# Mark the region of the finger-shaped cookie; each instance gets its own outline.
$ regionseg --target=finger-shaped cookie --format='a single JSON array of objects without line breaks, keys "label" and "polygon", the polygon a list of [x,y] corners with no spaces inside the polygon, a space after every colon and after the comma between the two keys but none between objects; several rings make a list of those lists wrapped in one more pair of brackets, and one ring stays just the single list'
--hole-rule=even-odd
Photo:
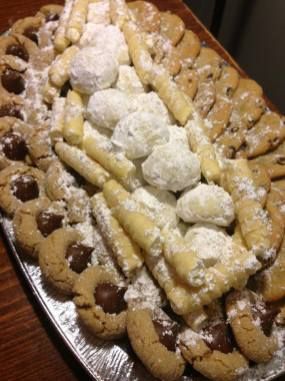
[{"label": "finger-shaped cookie", "polygon": [[50,124],[50,128],[49,135],[53,144],[62,139],[63,135],[64,124],[65,114],[65,109],[66,99],[62,97],[56,97],[54,101],[52,107],[52,114]]},{"label": "finger-shaped cookie", "polygon": [[201,81],[204,81],[208,79],[216,80],[220,77],[222,64],[222,59],[215,50],[212,49],[207,47],[202,47],[199,55],[196,59],[194,64],[193,67],[197,72]]},{"label": "finger-shaped cookie", "polygon": [[46,196],[35,200],[28,201],[24,203],[17,209],[13,219],[13,225],[17,247],[19,247],[21,251],[31,257],[38,258],[39,246],[44,239],[55,230],[61,228],[64,220],[65,212],[63,206],[55,202],[51,202]]},{"label": "finger-shaped cookie", "polygon": [[114,208],[118,206],[122,203],[126,201],[130,198],[130,193],[123,188],[117,181],[113,180],[110,180],[104,184],[103,193],[104,197],[106,200],[109,207],[110,208]]},{"label": "finger-shaped cookie", "polygon": [[180,124],[185,125],[191,114],[193,113],[194,109],[193,105],[188,97],[179,89],[177,85],[172,79],[168,73],[157,65],[154,65],[151,80],[151,84],[170,111]]},{"label": "finger-shaped cookie", "polygon": [[116,25],[117,25],[121,30],[125,22],[129,21],[130,18],[129,11],[127,3],[123,0],[110,0],[110,15],[112,23]]},{"label": "finger-shaped cookie", "polygon": [[152,375],[158,378],[167,381],[173,381],[178,379],[183,374],[185,365],[184,361],[181,355],[178,351],[177,339],[178,331],[178,324],[171,321],[168,317],[163,315],[163,319],[155,316],[154,312],[148,309],[128,309],[127,318],[127,332],[132,346],[137,355]]},{"label": "finger-shaped cookie", "polygon": [[203,121],[198,114],[195,113],[194,118],[188,121],[187,125],[185,126],[187,133],[190,145],[192,149],[198,156],[200,160],[201,170],[204,176],[209,183],[214,182],[218,183],[220,178],[221,172],[214,148],[206,134],[206,128]]},{"label": "finger-shaped cookie", "polygon": [[177,275],[179,279],[184,282],[190,286],[197,287],[201,286],[204,282],[204,267],[202,261],[198,257],[194,251],[192,251],[190,245],[187,245],[181,237],[177,233],[166,230],[165,228],[163,233],[164,241],[164,255],[169,264],[172,266]]},{"label": "finger-shaped cookie", "polygon": [[17,119],[12,117],[4,117],[0,119],[0,170],[5,168],[16,162],[20,161],[28,163],[30,160],[28,151],[28,147],[27,143],[30,132],[29,126]]},{"label": "finger-shaped cookie", "polygon": [[199,38],[195,33],[190,30],[185,30],[184,36],[183,37],[177,46],[177,52],[180,58],[183,62],[183,66],[188,67],[192,67],[194,61],[198,55],[200,51],[201,45]]},{"label": "finger-shaped cookie", "polygon": [[91,131],[91,129],[85,128],[84,132],[84,136],[82,146],[83,148],[90,157],[95,160],[112,175],[122,183],[126,186],[132,188],[133,179],[135,178],[136,168],[134,164],[124,156],[121,154],[117,154],[110,149],[110,140],[101,135],[97,132],[95,130]]},{"label": "finger-shaped cookie", "polygon": [[43,14],[45,18],[46,22],[59,20],[59,19],[64,8],[63,6],[55,4],[48,4],[41,7],[39,12]]},{"label": "finger-shaped cookie", "polygon": [[131,57],[133,64],[140,79],[144,85],[149,85],[152,72],[153,61],[144,40],[138,30],[134,23],[130,22],[126,22],[123,26],[123,32],[128,45],[130,57]]},{"label": "finger-shaped cookie", "polygon": [[83,102],[80,94],[74,91],[70,90],[67,95],[65,106],[64,119],[63,134],[64,138],[69,144],[78,146],[82,143],[83,137],[83,126],[84,122],[83,115]]},{"label": "finger-shaped cookie", "polygon": [[262,97],[250,94],[237,99],[239,100],[234,100],[234,109],[233,113],[231,117],[231,122],[234,127],[237,123],[238,124],[239,119],[247,128],[251,128],[259,120],[261,116],[264,112],[266,107],[264,99]]},{"label": "finger-shaped cookie", "polygon": [[237,89],[234,93],[234,99],[237,99],[241,98],[246,95],[251,94],[255,95],[260,98],[263,94],[263,90],[259,84],[255,81],[251,79],[247,78],[240,78]]},{"label": "finger-shaped cookie", "polygon": [[11,29],[12,34],[16,33],[24,36],[28,38],[34,42],[34,43],[38,44],[39,40],[38,37],[38,33],[40,28],[43,24],[44,22],[44,18],[40,16],[37,16],[33,17],[27,17],[23,19],[18,20],[16,23],[14,23]]},{"label": "finger-shaped cookie", "polygon": [[184,34],[185,30],[185,25],[183,21],[180,17],[175,14],[168,12],[161,12],[160,15],[160,34],[167,40],[171,41],[172,45],[176,46],[182,38]]},{"label": "finger-shaped cookie", "polygon": [[55,150],[60,159],[69,166],[73,169],[89,182],[94,185],[101,189],[106,181],[110,178],[109,173],[99,164],[95,161],[89,158],[83,151],[78,148],[74,147],[62,142],[58,142],[55,146]]},{"label": "finger-shaped cookie", "polygon": [[55,33],[54,41],[54,45],[56,49],[58,52],[62,52],[67,48],[70,43],[69,39],[66,36],[66,32],[68,23],[72,9],[74,1],[75,0],[67,0],[65,4],[64,8],[61,14],[58,27]]},{"label": "finger-shaped cookie", "polygon": [[60,89],[52,85],[49,79],[48,79],[43,88],[43,98],[46,104],[47,103],[48,105],[52,105],[55,99],[60,95]]},{"label": "finger-shaped cookie", "polygon": [[73,287],[79,275],[87,266],[91,261],[91,255],[94,247],[90,247],[83,243],[84,237],[78,230],[71,228],[62,228],[56,230],[47,237],[39,246],[39,264],[43,275],[46,280],[59,291],[68,295],[73,295]]},{"label": "finger-shaped cookie", "polygon": [[195,71],[186,68],[181,70],[179,74],[175,77],[175,81],[177,84],[180,90],[181,90],[192,99],[194,98],[197,92],[198,88],[198,77]]},{"label": "finger-shaped cookie", "polygon": [[83,271],[77,279],[73,288],[74,298],[74,302],[79,316],[84,325],[97,337],[107,340],[111,340],[120,338],[124,336],[126,332],[126,323],[127,307],[124,301],[125,287],[117,276],[112,270],[108,270],[99,266],[93,266]]},{"label": "finger-shaped cookie", "polygon": [[49,72],[49,76],[51,83],[55,86],[60,88],[61,87],[68,81],[70,75],[69,70],[70,72],[70,65],[72,60],[79,50],[80,49],[76,46],[72,46],[68,48],[62,53],[62,54],[58,56],[51,66]]},{"label": "finger-shaped cookie", "polygon": [[[210,123],[206,123],[206,127],[208,127],[208,132],[207,134],[212,142],[216,140],[224,131],[228,125],[232,111],[232,105],[230,101],[225,98],[218,98],[210,111],[207,116],[207,121]],[[216,95],[217,98],[217,92]]]},{"label": "finger-shaped cookie", "polygon": [[36,168],[30,167],[22,163],[17,163],[7,167],[0,172],[0,206],[8,215],[12,216],[18,207],[27,201],[32,200],[45,195],[44,182],[44,173]]},{"label": "finger-shaped cookie", "polygon": [[285,138],[285,125],[284,120],[277,114],[272,112],[268,112],[264,114],[256,125],[246,133],[245,140],[246,146],[242,148],[247,157],[251,158],[262,155],[278,146]]},{"label": "finger-shaped cookie", "polygon": [[215,82],[217,98],[224,97],[226,97],[231,98],[233,95],[238,86],[239,80],[239,75],[237,71],[237,70],[230,66],[226,65],[224,66],[223,66],[220,78]]},{"label": "finger-shaped cookie", "polygon": [[260,156],[256,158],[251,161],[252,163],[256,163],[263,166],[265,168],[269,175],[271,179],[275,179],[282,178],[285,174],[285,143],[281,143],[273,152],[270,152],[265,155]]},{"label": "finger-shaped cookie", "polygon": [[95,218],[99,228],[106,242],[111,249],[119,265],[126,277],[132,276],[136,270],[137,270],[141,267],[143,263],[139,247],[134,243],[121,227],[115,218],[113,217],[111,212],[102,193],[95,194],[91,201],[94,218]]},{"label": "finger-shaped cookie", "polygon": [[249,359],[255,362],[260,363],[269,361],[272,357],[274,353],[278,348],[277,338],[271,332],[272,325],[277,312],[275,310],[275,317],[273,311],[267,310],[266,305],[258,295],[249,290],[245,289],[246,290],[233,292],[227,297],[226,304],[226,309],[230,324],[239,347],[243,354]]},{"label": "finger-shaped cookie", "polygon": [[271,186],[271,181],[269,176],[265,168],[257,164],[255,164],[249,161],[248,164],[252,174],[252,177],[254,181],[259,201],[260,201],[262,206],[264,207],[267,199],[267,195],[270,190]]},{"label": "finger-shaped cookie", "polygon": [[195,332],[191,329],[185,329],[180,336],[180,347],[183,357],[199,372],[211,380],[215,381],[221,380],[232,381],[236,379],[237,373],[241,374],[246,371],[248,367],[248,363],[246,359],[234,346],[230,337],[228,325],[223,317],[223,313],[219,314],[210,310],[200,329]]},{"label": "finger-shaped cookie", "polygon": [[149,33],[159,32],[160,28],[160,13],[156,6],[149,2],[143,1],[137,0],[139,1],[134,1],[128,4],[129,9],[131,13],[140,29],[144,32]]},{"label": "finger-shaped cookie", "polygon": [[87,17],[88,9],[88,0],[74,0],[71,12],[66,29],[66,35],[67,39],[71,41],[74,44],[78,42],[82,34],[84,25],[86,21]]},{"label": "finger-shaped cookie", "polygon": [[176,50],[176,48],[172,47],[168,49],[167,50],[165,54],[165,55],[161,61],[161,63],[170,75],[174,76],[178,74],[180,72],[181,68],[181,61],[179,56]]},{"label": "finger-shaped cookie", "polygon": [[272,246],[274,250],[278,251],[283,240],[284,235],[285,225],[284,216],[282,212],[282,207],[284,204],[285,198],[284,200],[284,195],[280,194],[273,186],[268,195],[266,205],[266,209],[268,212],[270,218],[271,228],[271,238]]},{"label": "finger-shaped cookie", "polygon": [[213,80],[206,80],[202,82],[200,81],[198,86],[198,90],[194,99],[194,105],[196,109],[200,114],[203,118],[205,118],[214,104],[216,99],[216,93],[215,86]]}]

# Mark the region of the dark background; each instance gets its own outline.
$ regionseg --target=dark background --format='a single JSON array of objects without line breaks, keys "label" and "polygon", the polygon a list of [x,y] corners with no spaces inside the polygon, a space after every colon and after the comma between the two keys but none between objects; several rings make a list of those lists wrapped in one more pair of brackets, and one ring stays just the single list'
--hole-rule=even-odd
[{"label": "dark background", "polygon": [[[284,115],[285,113],[285,0],[184,0],[192,10],[209,29],[212,26],[214,9],[216,4],[221,6],[225,3],[223,15],[221,20],[220,29],[216,37],[225,48],[235,59],[251,78],[255,79],[263,88],[265,93]],[[215,16],[215,22],[219,18]]]}]

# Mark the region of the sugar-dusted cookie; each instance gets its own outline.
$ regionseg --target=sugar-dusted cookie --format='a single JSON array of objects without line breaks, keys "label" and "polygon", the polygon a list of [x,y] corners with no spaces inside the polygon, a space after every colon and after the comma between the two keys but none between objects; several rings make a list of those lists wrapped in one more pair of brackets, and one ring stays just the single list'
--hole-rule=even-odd
[{"label": "sugar-dusted cookie", "polygon": [[278,312],[278,309],[271,309],[263,302],[262,298],[250,290],[245,289],[241,291],[236,291],[229,294],[226,300],[226,307],[227,315],[235,337],[235,339],[242,353],[249,359],[257,363],[270,361],[274,353],[278,348],[278,344],[275,335],[271,331],[274,320]]},{"label": "sugar-dusted cookie", "polygon": [[22,98],[19,96],[10,93],[8,97],[6,93],[0,92],[0,118],[5,116],[19,118],[17,119],[24,120],[25,118],[24,103]]},{"label": "sugar-dusted cookie", "polygon": [[23,35],[31,40],[35,43],[38,44],[39,40],[38,37],[38,33],[41,26],[43,25],[44,21],[44,17],[43,17],[39,15],[37,16],[31,17],[27,17],[23,19],[18,20],[17,22],[13,24],[12,29],[11,28],[12,33],[17,33]]},{"label": "sugar-dusted cookie", "polygon": [[179,330],[178,324],[171,320],[168,316],[163,313],[157,313],[149,309],[129,309],[127,315],[127,332],[132,346],[137,355],[149,371],[152,374],[159,379],[167,381],[175,381],[184,373],[185,363],[179,351],[177,337]]},{"label": "sugar-dusted cookie", "polygon": [[271,179],[277,179],[282,177],[285,176],[285,144],[284,142],[278,146],[274,151],[266,153],[266,154],[253,159],[251,162],[256,163],[263,166],[265,168],[269,175]]},{"label": "sugar-dusted cookie", "polygon": [[26,87],[25,72],[27,68],[27,63],[10,55],[0,57],[0,79],[1,77],[0,90],[2,92],[9,97],[10,94],[21,95],[25,91]]},{"label": "sugar-dusted cookie", "polygon": [[193,67],[197,72],[201,81],[203,81],[207,79],[211,79],[216,80],[220,77],[221,73],[222,63],[222,59],[218,54],[217,52],[210,48],[206,47],[202,47],[199,55],[195,61]]},{"label": "sugar-dusted cookie", "polygon": [[40,244],[44,239],[55,230],[61,228],[64,222],[65,212],[64,206],[60,203],[52,202],[46,197],[42,197],[37,199],[25,202],[16,210],[13,220],[13,226],[15,235],[16,243],[22,252],[32,257],[37,258]]},{"label": "sugar-dusted cookie", "polygon": [[129,2],[128,6],[136,22],[141,30],[148,33],[159,32],[160,26],[160,13],[156,6],[150,2],[142,1],[134,1],[130,3]]},{"label": "sugar-dusted cookie", "polygon": [[248,362],[244,356],[234,346],[230,336],[229,328],[222,314],[217,314],[212,311],[199,330],[195,333],[191,328],[187,328],[180,334],[180,347],[183,357],[199,372],[211,380],[216,381],[234,381],[248,369]]},{"label": "sugar-dusted cookie", "polygon": [[99,266],[93,266],[82,272],[77,279],[73,288],[74,300],[78,314],[85,326],[97,337],[107,340],[111,340],[120,338],[124,336],[126,332],[126,326],[127,306],[124,300],[124,295],[126,290],[125,285],[117,276],[113,271]]},{"label": "sugar-dusted cookie", "polygon": [[37,62],[39,53],[39,49],[35,43],[28,38],[20,34],[9,34],[11,35],[0,36],[0,56],[9,55],[17,59],[17,58],[33,65]]},{"label": "sugar-dusted cookie", "polygon": [[176,50],[182,62],[182,65],[186,67],[192,67],[194,61],[198,55],[200,51],[201,47],[201,44],[199,38],[193,31],[189,30],[185,30],[184,36],[183,37],[177,46]]},{"label": "sugar-dusted cookie", "polygon": [[256,189],[256,193],[259,200],[261,202],[262,206],[264,206],[266,202],[268,193],[270,191],[271,185],[271,181],[267,171],[264,167],[255,163],[251,161],[247,161],[252,174],[252,178],[254,182]]},{"label": "sugar-dusted cookie", "polygon": [[180,17],[175,14],[168,12],[161,12],[160,15],[160,34],[167,40],[171,41],[171,43],[175,46],[177,45],[182,38],[184,34],[185,30],[185,25],[183,21]]},{"label": "sugar-dusted cookie", "polygon": [[200,81],[198,85],[198,90],[194,99],[194,104],[197,110],[203,118],[206,117],[215,102],[216,98],[216,92],[214,82],[212,79],[208,79],[204,81]]},{"label": "sugar-dusted cookie", "polygon": [[45,5],[40,8],[39,12],[44,15],[45,19],[46,22],[57,21],[58,21],[60,17],[63,10],[63,6],[55,4],[47,4],[49,5]]},{"label": "sugar-dusted cookie", "polygon": [[45,194],[44,185],[44,173],[36,168],[29,167],[22,163],[17,163],[3,169],[0,173],[0,207],[9,215],[13,215],[17,208],[24,202],[35,199]]},{"label": "sugar-dusted cookie", "polygon": [[0,169],[3,169],[8,166],[15,162],[30,162],[28,147],[28,139],[30,132],[29,126],[18,119],[12,117],[2,117],[0,120]]},{"label": "sugar-dusted cookie", "polygon": [[76,229],[72,228],[62,228],[56,230],[47,237],[39,246],[39,264],[43,275],[47,281],[59,291],[68,295],[72,294],[73,286],[79,275],[88,265],[91,261],[91,255],[94,248],[88,246],[82,242],[86,237]]},{"label": "sugar-dusted cookie", "polygon": [[194,98],[197,92],[198,88],[198,78],[197,73],[193,70],[186,68],[185,68],[180,71],[180,73],[175,77],[175,81],[180,89],[181,90],[185,93],[192,99]]}]

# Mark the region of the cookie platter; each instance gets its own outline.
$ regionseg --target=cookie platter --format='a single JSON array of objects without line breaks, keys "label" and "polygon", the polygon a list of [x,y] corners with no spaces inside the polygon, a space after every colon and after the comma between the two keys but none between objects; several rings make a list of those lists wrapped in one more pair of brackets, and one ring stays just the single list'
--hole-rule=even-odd
[{"label": "cookie platter", "polygon": [[69,348],[92,377],[97,380],[142,380],[155,378],[167,381],[201,379],[197,372],[212,380],[270,380],[284,372],[285,274],[285,130],[284,117],[267,108],[262,89],[255,81],[243,77],[212,49],[202,43],[194,32],[186,28],[182,19],[169,12],[162,12],[152,3],[141,1],[127,3],[123,0],[66,0],[64,7],[53,5],[42,7],[36,15],[17,21],[0,42],[0,206],[3,212],[2,226],[12,252],[33,292]]}]

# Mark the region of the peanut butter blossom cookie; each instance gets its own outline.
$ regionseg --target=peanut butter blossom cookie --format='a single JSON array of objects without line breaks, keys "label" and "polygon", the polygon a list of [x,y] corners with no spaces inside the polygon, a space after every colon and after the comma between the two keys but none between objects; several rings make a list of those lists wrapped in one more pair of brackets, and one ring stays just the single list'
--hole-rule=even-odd
[{"label": "peanut butter blossom cookie", "polygon": [[166,381],[186,380],[189,368],[214,381],[246,380],[256,367],[256,379],[263,378],[258,369],[284,353],[285,235],[285,132],[284,117],[267,108],[262,89],[254,80],[244,78],[213,49],[203,44],[178,15],[160,10],[148,1],[100,0],[66,0],[63,7],[52,4],[42,7],[37,14],[17,21],[6,35],[0,37],[0,208],[12,224],[15,242],[23,260],[38,262],[45,285],[73,301],[81,324],[94,336],[109,342],[122,338],[129,341],[139,360],[155,378]]}]

